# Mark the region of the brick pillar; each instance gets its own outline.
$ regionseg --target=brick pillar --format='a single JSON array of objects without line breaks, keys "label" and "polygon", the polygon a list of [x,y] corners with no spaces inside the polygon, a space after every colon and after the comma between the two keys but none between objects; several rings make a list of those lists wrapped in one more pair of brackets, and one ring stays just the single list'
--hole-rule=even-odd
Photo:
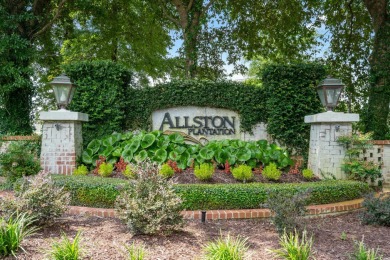
[{"label": "brick pillar", "polygon": [[76,166],[76,157],[81,156],[82,148],[82,122],[88,121],[88,115],[86,114],[61,109],[61,110],[40,113],[40,118],[43,122],[42,135],[41,160],[41,166],[45,172],[56,174],[60,174],[71,175]]},{"label": "brick pillar", "polygon": [[350,114],[328,111],[328,112],[305,116],[304,122],[311,124],[310,137],[308,168],[313,170],[314,174],[319,177],[321,177],[321,172],[325,173],[330,173],[334,175],[339,179],[345,179],[346,177],[344,173],[341,169],[341,165],[345,156],[345,148],[337,142],[339,136],[352,134],[352,123],[359,121],[359,114]]}]

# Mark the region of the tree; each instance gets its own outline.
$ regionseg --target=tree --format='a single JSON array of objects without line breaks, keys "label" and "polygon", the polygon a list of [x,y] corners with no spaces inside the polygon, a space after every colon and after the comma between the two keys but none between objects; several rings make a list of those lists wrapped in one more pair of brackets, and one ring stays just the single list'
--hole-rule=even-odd
[{"label": "tree", "polygon": [[61,13],[65,7],[66,0],[51,1],[41,0],[28,1],[20,0],[1,0],[0,5],[0,52],[1,56],[0,63],[0,115],[2,119],[0,125],[0,133],[28,134],[32,132],[31,121],[31,113],[32,97],[34,93],[34,89],[31,79],[33,72],[31,66],[37,55],[37,50],[45,47],[47,36],[55,22],[61,17]]}]

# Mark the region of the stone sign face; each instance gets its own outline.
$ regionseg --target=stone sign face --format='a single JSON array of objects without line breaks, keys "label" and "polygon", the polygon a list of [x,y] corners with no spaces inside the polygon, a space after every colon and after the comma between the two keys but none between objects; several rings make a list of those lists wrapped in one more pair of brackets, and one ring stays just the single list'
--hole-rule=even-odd
[{"label": "stone sign face", "polygon": [[153,130],[168,131],[180,131],[197,139],[204,137],[209,140],[240,139],[240,119],[238,113],[227,109],[205,107],[188,106],[184,107],[178,107],[159,110],[152,112],[152,120]]}]

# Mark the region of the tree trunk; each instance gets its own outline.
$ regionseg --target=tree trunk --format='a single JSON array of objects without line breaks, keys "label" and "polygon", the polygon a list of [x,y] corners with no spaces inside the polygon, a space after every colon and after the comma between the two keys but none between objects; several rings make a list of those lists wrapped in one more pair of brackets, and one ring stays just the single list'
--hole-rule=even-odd
[{"label": "tree trunk", "polygon": [[363,0],[371,16],[375,33],[373,52],[370,59],[370,87],[368,107],[366,117],[364,118],[365,130],[369,132],[373,132],[373,139],[385,139],[389,132],[388,117],[389,119],[390,91],[390,33],[389,0]]}]

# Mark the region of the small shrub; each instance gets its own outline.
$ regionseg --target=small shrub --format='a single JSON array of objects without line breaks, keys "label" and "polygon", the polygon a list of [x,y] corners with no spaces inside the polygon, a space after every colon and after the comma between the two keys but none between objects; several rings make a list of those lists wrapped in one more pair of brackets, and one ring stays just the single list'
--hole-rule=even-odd
[{"label": "small shrub", "polygon": [[160,169],[159,172],[163,177],[168,178],[172,177],[174,174],[174,170],[167,164],[163,164]]},{"label": "small shrub", "polygon": [[28,176],[37,174],[41,170],[40,165],[39,159],[38,159],[34,149],[30,147],[28,142],[17,141],[19,142],[12,142],[7,149],[6,153],[0,153],[0,175],[1,175],[7,178],[7,182],[13,182],[18,179],[24,176]]},{"label": "small shrub", "polygon": [[356,260],[381,260],[382,258],[383,257],[378,254],[378,250],[372,249],[367,249],[363,241],[363,240],[358,243],[356,242],[354,251],[351,255],[351,259]]},{"label": "small shrub", "polygon": [[146,250],[144,246],[140,245],[136,245],[134,242],[129,246],[124,245],[127,253],[127,259],[130,260],[143,260],[146,254]]},{"label": "small shrub", "polygon": [[130,164],[128,164],[125,169],[122,173],[126,178],[131,179],[135,179],[136,177],[136,175],[134,171],[134,165]]},{"label": "small shrub", "polygon": [[310,169],[304,169],[302,172],[302,176],[307,180],[311,180],[314,176],[314,174],[312,170]]},{"label": "small shrub", "polygon": [[362,223],[365,224],[373,224],[385,226],[390,226],[390,196],[385,194],[380,195],[379,197],[375,197],[374,193],[370,193],[365,196],[362,206],[366,209],[361,215]]},{"label": "small shrub", "polygon": [[52,222],[57,217],[59,217],[66,211],[70,201],[70,194],[64,191],[63,188],[56,187],[50,177],[40,174],[30,179],[24,179],[18,191],[15,191],[15,199],[13,200],[8,199],[3,202],[5,204],[6,210],[5,214],[9,215],[16,211],[25,213],[34,217],[37,224],[40,225]]},{"label": "small shrub", "polygon": [[28,216],[24,213],[25,214],[16,215],[15,219],[13,214],[8,219],[0,218],[0,256],[6,256],[13,255],[16,259],[16,253],[19,248],[23,249],[20,245],[23,239],[35,233],[38,229],[32,225],[34,218],[30,216]]},{"label": "small shrub", "polygon": [[281,171],[277,169],[277,167],[275,163],[271,163],[263,169],[262,174],[266,179],[271,180],[275,180],[275,181],[279,180],[281,175]]},{"label": "small shrub", "polygon": [[293,195],[274,191],[268,192],[268,198],[265,206],[269,208],[273,212],[272,221],[276,228],[279,234],[283,234],[283,232],[292,232],[297,229],[297,230],[301,230],[302,226],[302,217],[305,215],[306,211],[307,200],[310,194],[310,190],[307,190]]},{"label": "small shrub", "polygon": [[172,183],[169,182],[158,173],[158,167],[150,162],[146,161],[140,163],[137,167],[138,179],[130,181],[117,198],[115,204],[115,208],[120,219],[126,223],[129,229],[132,234],[145,234],[170,233],[174,230],[182,226],[183,222],[181,214],[181,199],[175,193]]},{"label": "small shrub", "polygon": [[210,260],[220,259],[229,260],[240,260],[244,259],[244,256],[247,250],[248,250],[247,239],[239,237],[235,238],[232,237],[228,234],[226,238],[224,239],[221,237],[216,240],[216,241],[208,243],[204,248],[205,255],[205,259]]},{"label": "small shrub", "polygon": [[203,163],[194,167],[194,175],[200,180],[205,181],[211,179],[213,174],[215,170],[213,164]]},{"label": "small shrub", "polygon": [[232,169],[232,174],[235,179],[245,182],[248,180],[254,179],[253,178],[252,168],[249,166],[245,165],[241,165],[237,167]]},{"label": "small shrub", "polygon": [[281,247],[280,249],[272,250],[271,251],[276,254],[277,257],[288,260],[305,260],[310,259],[312,252],[312,248],[313,242],[312,237],[307,238],[307,232],[303,231],[301,238],[298,233],[295,229],[294,233],[290,232],[291,233],[284,232],[280,238],[279,243]]},{"label": "small shrub", "polygon": [[98,174],[103,177],[108,177],[112,174],[114,167],[112,164],[106,162],[102,162],[104,163],[101,163],[98,170]]},{"label": "small shrub", "polygon": [[58,260],[76,260],[81,259],[80,242],[80,230],[76,235],[72,243],[65,233],[62,232],[61,237],[61,241],[55,242],[52,243],[51,247],[51,251],[49,251],[49,252],[51,259]]},{"label": "small shrub", "polygon": [[87,175],[89,172],[86,166],[84,165],[80,165],[80,166],[76,168],[73,172],[73,175]]}]

